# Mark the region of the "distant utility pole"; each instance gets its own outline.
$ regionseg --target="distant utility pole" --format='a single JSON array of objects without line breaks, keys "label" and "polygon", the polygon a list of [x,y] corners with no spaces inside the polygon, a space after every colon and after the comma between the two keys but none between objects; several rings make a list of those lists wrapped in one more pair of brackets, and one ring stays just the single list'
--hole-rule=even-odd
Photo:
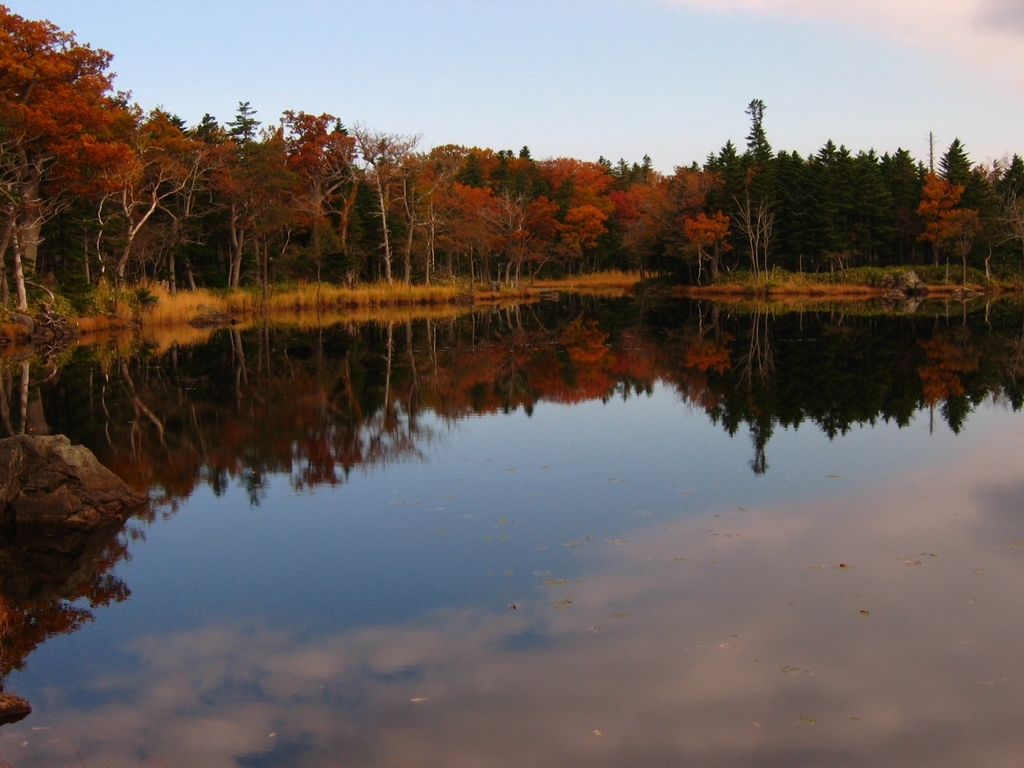
[{"label": "distant utility pole", "polygon": [[934,152],[935,140],[933,132],[929,132],[929,172],[934,174]]}]

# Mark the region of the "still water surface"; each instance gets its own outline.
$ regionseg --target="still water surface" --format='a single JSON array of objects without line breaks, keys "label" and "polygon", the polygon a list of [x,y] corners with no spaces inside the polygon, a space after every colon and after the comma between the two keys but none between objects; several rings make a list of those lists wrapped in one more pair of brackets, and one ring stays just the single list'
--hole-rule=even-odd
[{"label": "still water surface", "polygon": [[1024,419],[1018,411],[1022,315],[1016,308],[922,308],[915,317],[860,317],[825,311],[783,316],[683,303],[563,301],[559,304],[427,322],[217,332],[205,345],[168,349],[79,349],[54,378],[31,392],[29,427],[67,434],[156,499],[150,510],[32,594],[4,594],[25,615],[22,635],[6,638],[4,688],[33,702],[31,717],[0,729],[0,755],[16,766],[86,766],[1013,766],[1024,756]]}]

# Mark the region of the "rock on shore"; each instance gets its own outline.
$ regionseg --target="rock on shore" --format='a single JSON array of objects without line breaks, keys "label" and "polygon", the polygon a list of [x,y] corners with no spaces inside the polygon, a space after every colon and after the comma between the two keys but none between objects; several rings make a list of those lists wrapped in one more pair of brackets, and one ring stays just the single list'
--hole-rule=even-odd
[{"label": "rock on shore", "polygon": [[99,462],[85,446],[73,446],[63,435],[47,436],[20,435],[0,440],[0,518],[8,527],[17,530],[27,527],[56,526],[80,530],[86,530],[123,520],[148,500],[146,496],[133,489]]}]

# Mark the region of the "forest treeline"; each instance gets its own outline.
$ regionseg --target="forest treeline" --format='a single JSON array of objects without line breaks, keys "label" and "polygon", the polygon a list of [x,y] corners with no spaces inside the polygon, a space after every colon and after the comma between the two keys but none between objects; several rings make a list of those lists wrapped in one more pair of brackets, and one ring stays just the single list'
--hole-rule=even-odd
[{"label": "forest treeline", "polygon": [[956,139],[931,167],[901,148],[892,153],[854,152],[830,142],[811,155],[772,150],[764,126],[765,104],[755,99],[748,107],[751,125],[744,148],[729,143],[702,162],[661,174],[646,156],[640,163],[533,158],[527,146],[517,151],[445,145],[421,151],[419,138],[344,123],[335,115],[291,111],[263,124],[248,101],[225,123],[209,115],[193,126],[161,108],[145,111],[113,88],[112,55],[79,42],[49,22],[26,20],[0,5],[0,296],[5,306],[26,307],[28,292],[43,285],[85,304],[109,295],[109,288],[163,281],[173,291],[180,287],[270,286],[281,281],[376,281],[415,283],[457,279],[473,284],[514,283],[541,273],[554,276],[615,268],[702,284],[733,270],[818,272],[863,265],[952,264],[966,277],[969,266],[1006,276],[1024,269],[1024,160],[1017,156],[984,166],[972,163],[962,142]]}]

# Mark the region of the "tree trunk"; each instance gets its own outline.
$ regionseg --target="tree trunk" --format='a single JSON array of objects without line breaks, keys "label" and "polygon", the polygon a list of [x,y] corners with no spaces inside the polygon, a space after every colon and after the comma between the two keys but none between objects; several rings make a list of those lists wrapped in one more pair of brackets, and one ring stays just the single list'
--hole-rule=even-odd
[{"label": "tree trunk", "polygon": [[387,219],[387,202],[384,190],[378,177],[377,185],[378,189],[378,197],[381,214],[384,253],[385,275],[386,280],[389,285],[393,283],[392,272],[392,259]]},{"label": "tree trunk", "polygon": [[20,244],[22,267],[25,275],[30,277],[35,274],[43,215],[43,205],[40,193],[40,184],[38,172],[32,169],[27,180],[20,185],[21,201],[21,213],[19,217],[18,232],[18,240]]},{"label": "tree trunk", "polygon": [[18,297],[18,309],[22,311],[27,310],[27,298],[22,253],[19,234],[15,234],[13,243],[14,265],[14,273],[15,281]]},{"label": "tree trunk", "polygon": [[245,241],[245,230],[239,226],[239,214],[236,204],[232,204],[229,220],[230,245],[229,260],[229,287],[239,287],[241,266]]}]

